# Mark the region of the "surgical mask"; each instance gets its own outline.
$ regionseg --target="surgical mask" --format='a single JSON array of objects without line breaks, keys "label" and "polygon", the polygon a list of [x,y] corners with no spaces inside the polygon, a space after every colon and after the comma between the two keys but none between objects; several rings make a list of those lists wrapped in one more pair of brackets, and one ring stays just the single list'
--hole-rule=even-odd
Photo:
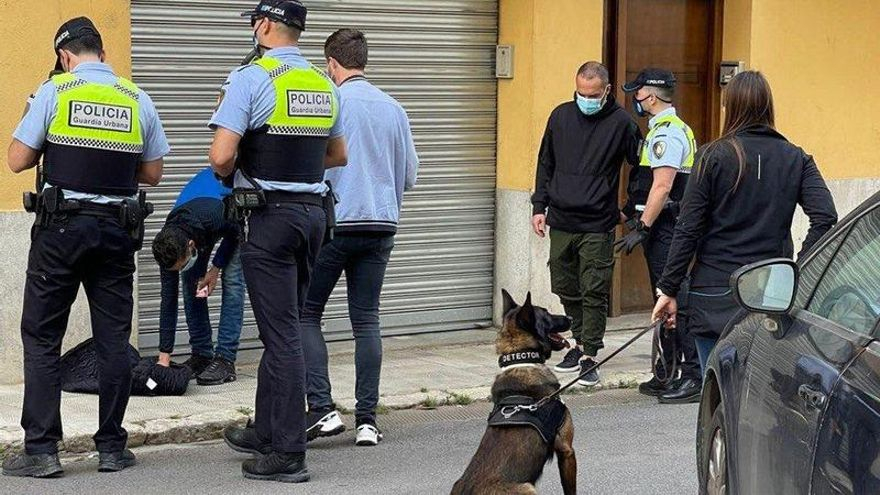
[{"label": "surgical mask", "polygon": [[182,267],[180,271],[182,272],[187,271],[192,268],[195,264],[198,258],[198,251],[194,249],[191,251],[191,255],[189,259],[186,264]]},{"label": "surgical mask", "polygon": [[605,101],[605,95],[601,98],[587,98],[577,93],[575,93],[576,102],[580,111],[585,115],[594,115],[599,112],[604,105]]},{"label": "surgical mask", "polygon": [[648,99],[650,95],[640,100],[636,97],[635,93],[632,98],[634,110],[639,117],[643,117],[647,116],[647,112],[644,108],[641,103],[642,102]]}]

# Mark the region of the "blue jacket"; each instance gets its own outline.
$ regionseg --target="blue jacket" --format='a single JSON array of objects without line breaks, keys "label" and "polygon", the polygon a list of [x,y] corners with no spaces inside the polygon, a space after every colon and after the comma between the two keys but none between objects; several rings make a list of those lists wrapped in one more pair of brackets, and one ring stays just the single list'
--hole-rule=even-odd
[{"label": "blue jacket", "polygon": [[331,184],[340,202],[336,205],[336,233],[343,234],[357,232],[396,232],[404,191],[412,188],[415,184],[419,164],[407,114],[398,102],[362,77],[357,76],[342,83],[339,89],[342,109],[340,113],[348,152],[348,166],[326,170],[325,177]]}]

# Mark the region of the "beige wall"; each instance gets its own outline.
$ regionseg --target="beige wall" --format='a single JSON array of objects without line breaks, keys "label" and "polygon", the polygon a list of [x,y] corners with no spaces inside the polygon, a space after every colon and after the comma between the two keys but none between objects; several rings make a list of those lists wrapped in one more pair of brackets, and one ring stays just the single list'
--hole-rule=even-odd
[{"label": "beige wall", "polygon": [[825,177],[830,180],[880,178],[880,163],[875,149],[880,141],[880,123],[875,115],[880,103],[880,44],[877,39],[880,28],[880,2],[873,0],[804,0],[797,2],[786,0],[727,0],[725,11],[724,42],[724,58],[747,60],[749,68],[764,72],[773,88],[779,131],[813,155]]},{"label": "beige wall", "polygon": [[84,15],[92,19],[102,35],[109,62],[120,75],[127,76],[131,73],[130,10],[128,0],[44,0],[37,3],[37,8],[23,8],[24,4],[31,3],[23,0],[0,1],[0,19],[4,20],[0,29],[0,107],[5,110],[0,116],[0,211],[21,210],[21,192],[33,189],[34,177],[32,170],[15,176],[6,167],[6,154],[8,143],[15,128],[19,121],[27,99],[46,78],[49,71],[54,67],[53,38],[59,26],[71,18]]},{"label": "beige wall", "polygon": [[573,98],[575,72],[584,61],[602,59],[604,2],[600,0],[500,0],[499,44],[514,44],[514,79],[498,80],[498,174],[497,183],[499,188],[526,191],[533,187],[537,152],[550,111],[558,104]]}]

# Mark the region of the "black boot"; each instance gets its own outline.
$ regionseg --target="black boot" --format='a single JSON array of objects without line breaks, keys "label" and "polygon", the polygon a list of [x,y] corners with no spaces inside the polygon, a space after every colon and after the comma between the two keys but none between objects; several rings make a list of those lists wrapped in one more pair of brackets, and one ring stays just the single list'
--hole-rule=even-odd
[{"label": "black boot", "polygon": [[702,380],[695,378],[682,378],[668,391],[659,396],[659,402],[665,404],[673,404],[696,403],[700,402],[702,387]]},{"label": "black boot", "polygon": [[117,472],[129,467],[136,465],[136,457],[130,450],[126,449],[125,450],[116,452],[100,452],[99,455],[98,472]]},{"label": "black boot", "polygon": [[245,461],[242,465],[243,476],[248,479],[275,481],[290,483],[299,483],[308,481],[310,476],[306,467],[304,453],[283,453],[273,452],[267,455]]},{"label": "black boot", "polygon": [[10,454],[4,461],[2,465],[2,471],[3,475],[8,476],[43,478],[59,476],[64,473],[57,453],[53,454],[35,454],[31,455],[24,453]]},{"label": "black boot", "polygon": [[246,453],[257,455],[263,455],[271,452],[271,445],[261,442],[257,436],[256,430],[250,420],[244,428],[238,427],[229,427],[224,430],[224,441],[230,448],[237,452]]},{"label": "black boot", "polygon": [[653,376],[649,381],[645,382],[639,384],[638,391],[644,395],[653,396],[659,396],[661,395],[669,390],[669,385],[673,382],[663,382]]}]

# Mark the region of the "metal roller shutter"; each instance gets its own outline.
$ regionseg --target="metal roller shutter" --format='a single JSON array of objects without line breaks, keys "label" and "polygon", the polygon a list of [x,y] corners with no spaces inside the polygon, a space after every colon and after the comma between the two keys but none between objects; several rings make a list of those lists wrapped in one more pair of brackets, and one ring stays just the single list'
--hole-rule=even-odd
[{"label": "metal roller shutter", "polygon": [[[493,280],[496,124],[496,82],[494,78],[494,49],[497,39],[497,0],[306,0],[309,14],[302,47],[307,59],[323,67],[322,47],[327,35],[339,27],[354,27],[366,32],[370,45],[369,79],[401,102],[410,116],[421,165],[417,187],[405,196],[401,225],[382,294],[382,322],[384,335],[473,328],[490,324]],[[254,5],[256,0],[132,0],[132,26],[133,80],[153,97],[174,151],[166,160],[166,170],[162,185],[148,192],[158,211],[147,222],[147,244],[139,256],[138,298],[139,342],[141,350],[154,351],[158,345],[159,275],[149,246],[183,184],[207,163],[207,152],[212,136],[206,125],[215,104],[220,84],[251,47],[249,24],[238,14]],[[330,340],[350,337],[343,281],[334,293],[326,311],[326,331]],[[254,320],[247,304],[242,348],[259,347]],[[187,339],[182,313],[177,341],[183,350]],[[218,322],[219,298],[211,298],[213,324]]]}]

